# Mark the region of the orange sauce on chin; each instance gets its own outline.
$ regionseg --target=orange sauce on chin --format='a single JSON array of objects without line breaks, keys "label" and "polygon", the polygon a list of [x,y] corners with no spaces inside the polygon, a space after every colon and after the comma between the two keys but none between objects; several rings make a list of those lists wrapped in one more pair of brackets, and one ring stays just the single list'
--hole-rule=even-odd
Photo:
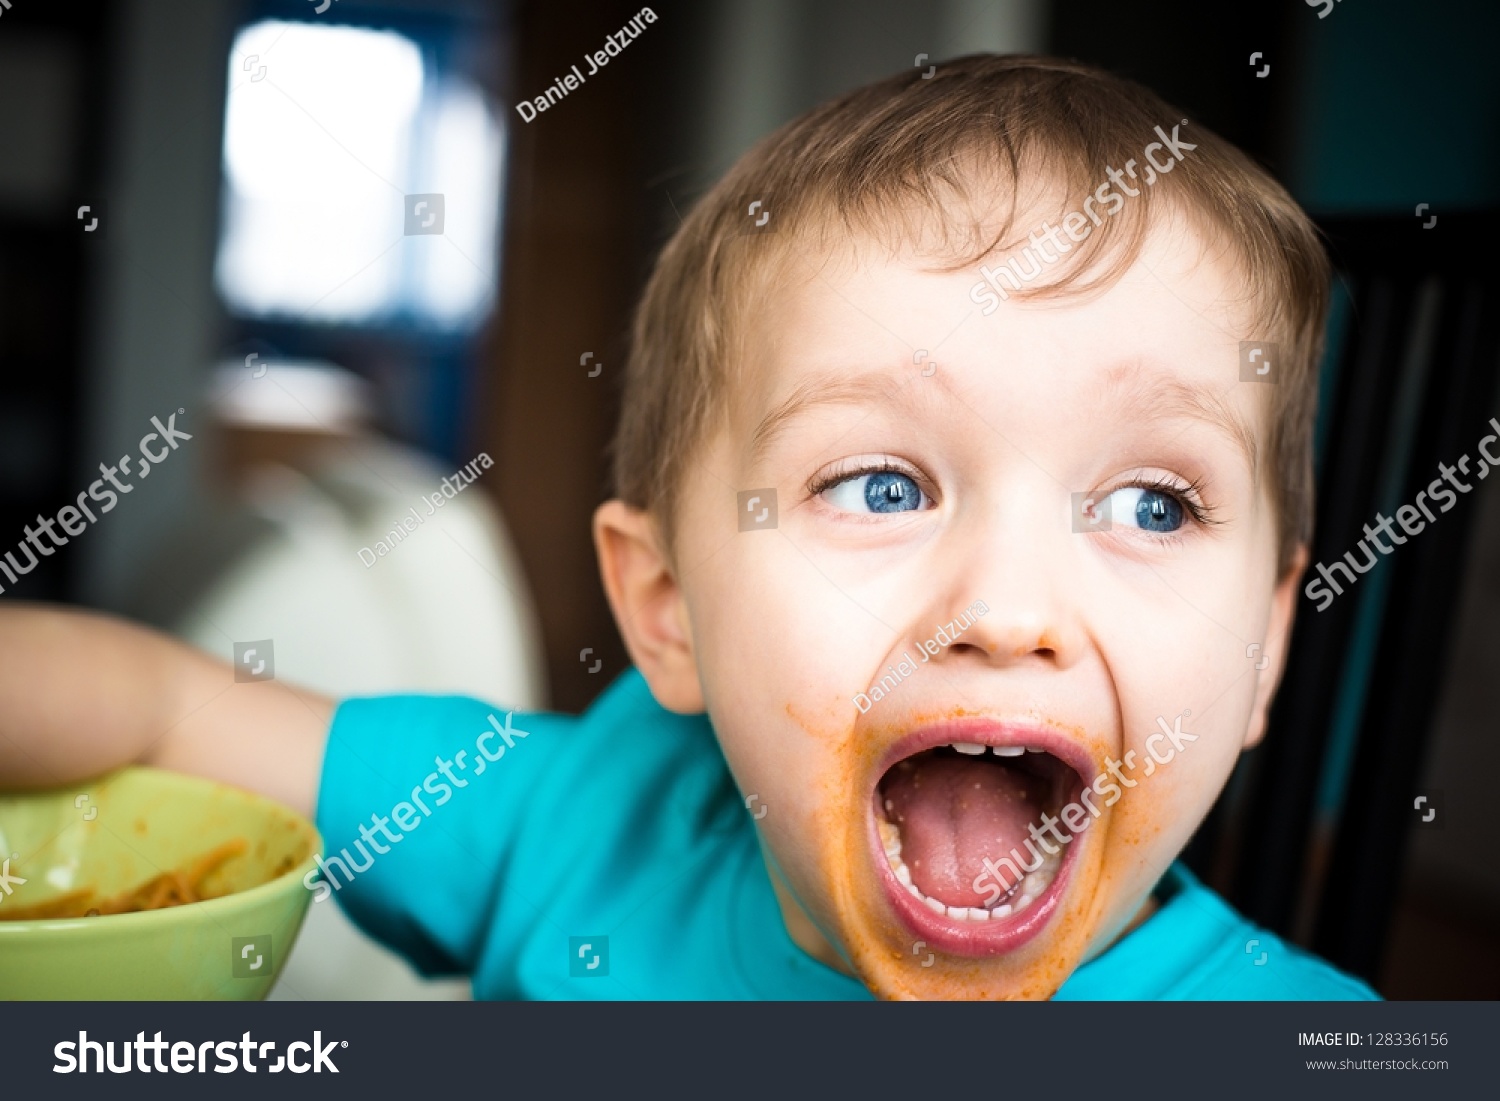
[{"label": "orange sauce on chin", "polygon": [[[1029,942],[1008,954],[980,959],[937,955],[930,967],[921,966],[928,952],[913,951],[914,938],[889,906],[868,841],[868,785],[896,731],[977,714],[964,708],[903,717],[899,727],[870,726],[860,731],[857,717],[808,717],[788,703],[786,713],[817,745],[825,747],[834,762],[818,776],[815,821],[809,835],[797,840],[811,855],[813,881],[777,892],[783,908],[800,905],[829,946],[804,943],[811,931],[791,934],[804,951],[827,962],[835,952],[876,996],[888,999],[957,1000],[1042,1000],[1050,998],[1088,955],[1105,917],[1104,906],[1118,895],[1116,867],[1125,868],[1144,831],[1127,789],[1113,808],[1105,808],[1084,832],[1091,834],[1080,853],[1069,858],[1069,878],[1057,911]],[[1070,732],[1090,746],[1097,761],[1113,748],[1075,728]]]}]

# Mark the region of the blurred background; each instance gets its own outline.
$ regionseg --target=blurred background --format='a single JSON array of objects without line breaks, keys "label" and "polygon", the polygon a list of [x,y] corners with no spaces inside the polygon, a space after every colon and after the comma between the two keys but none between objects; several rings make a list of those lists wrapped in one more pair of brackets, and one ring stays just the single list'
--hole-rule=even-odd
[{"label": "blurred background", "polygon": [[[594,569],[588,517],[607,491],[607,454],[630,309],[656,251],[694,200],[759,136],[821,100],[875,78],[978,50],[1074,56],[1140,80],[1265,164],[1324,225],[1342,271],[1320,422],[1320,560],[1353,546],[1348,523],[1409,500],[1437,458],[1473,451],[1485,418],[1500,412],[1493,252],[1500,197],[1500,71],[1486,55],[1500,27],[1494,3],[1300,0],[1233,6],[1136,0],[660,0],[650,27],[589,81],[529,123],[515,111],[641,10],[634,3],[474,0],[0,0],[0,551],[93,486],[161,420],[191,435],[148,472],[116,475],[132,488],[65,548],[0,573],[1,599],[56,600],[132,614],[231,659],[235,642],[272,640],[276,676],[342,694],[403,689],[471,692],[511,706],[581,710],[626,662]],[[1248,756],[1187,858],[1246,913],[1366,977],[1390,998],[1500,996],[1500,827],[1488,812],[1500,750],[1493,686],[1500,671],[1500,489],[1482,482],[1417,556],[1382,564],[1331,622],[1300,630],[1269,746]],[[354,933],[331,906],[316,906],[277,993],[283,997],[464,997],[463,983],[422,981]],[[441,511],[421,504],[449,480]]]}]

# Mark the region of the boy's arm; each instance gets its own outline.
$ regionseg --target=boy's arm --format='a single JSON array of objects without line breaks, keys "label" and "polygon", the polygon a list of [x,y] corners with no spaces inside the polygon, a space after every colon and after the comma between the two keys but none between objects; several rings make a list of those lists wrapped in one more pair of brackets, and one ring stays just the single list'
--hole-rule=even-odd
[{"label": "boy's arm", "polygon": [[0,788],[58,786],[132,762],[192,773],[260,792],[309,816],[314,810],[324,746],[335,703],[328,698],[274,681],[236,683],[232,666],[154,631],[110,617],[31,604],[0,603]]}]

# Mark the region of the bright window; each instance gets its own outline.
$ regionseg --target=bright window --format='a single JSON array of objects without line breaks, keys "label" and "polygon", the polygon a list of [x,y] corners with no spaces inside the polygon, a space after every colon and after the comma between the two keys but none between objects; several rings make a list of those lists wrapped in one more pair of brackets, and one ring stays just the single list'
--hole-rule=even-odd
[{"label": "bright window", "polygon": [[[268,20],[242,28],[231,51],[224,142],[224,217],[216,269],[218,287],[232,310],[241,316],[350,325],[402,324],[447,329],[473,328],[494,302],[503,133],[484,94],[469,80],[430,71],[416,42],[391,31]],[[442,231],[408,234],[407,195],[442,194]]]}]

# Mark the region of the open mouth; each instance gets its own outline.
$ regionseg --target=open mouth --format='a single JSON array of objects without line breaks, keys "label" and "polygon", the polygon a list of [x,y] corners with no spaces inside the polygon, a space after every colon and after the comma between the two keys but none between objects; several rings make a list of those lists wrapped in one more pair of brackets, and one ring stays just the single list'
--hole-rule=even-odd
[{"label": "open mouth", "polygon": [[924,730],[906,737],[874,789],[874,845],[893,906],[915,934],[945,951],[968,955],[991,955],[1012,950],[1039,932],[1057,906],[1075,851],[1084,841],[1058,822],[1064,808],[1082,797],[1086,784],[1080,769],[1091,767],[1086,754],[1051,731],[987,724]]}]

